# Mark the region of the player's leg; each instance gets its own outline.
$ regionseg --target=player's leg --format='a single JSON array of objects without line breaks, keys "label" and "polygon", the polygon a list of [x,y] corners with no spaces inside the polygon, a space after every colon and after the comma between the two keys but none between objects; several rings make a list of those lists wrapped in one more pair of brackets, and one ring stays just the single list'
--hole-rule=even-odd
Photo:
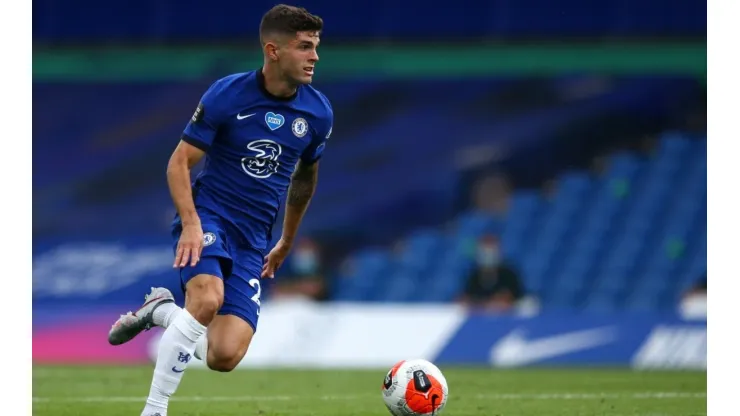
[{"label": "player's leg", "polygon": [[169,326],[176,315],[181,309],[174,302],[174,298],[172,294],[168,289],[160,287],[155,288],[153,287],[148,295],[145,295],[145,300],[143,305],[137,310],[123,315],[112,325],[108,335],[108,340],[111,345],[121,345],[131,340],[143,331],[151,329],[154,326]]},{"label": "player's leg", "polygon": [[208,333],[207,340],[200,345],[206,349],[200,353],[205,352],[207,366],[214,371],[224,372],[228,372],[236,368],[244,357],[251,342],[254,332],[253,327],[242,318],[231,314],[223,315],[218,314],[213,320],[208,329]]},{"label": "player's leg", "polygon": [[[159,287],[151,289],[151,293],[145,296],[145,303],[135,312],[129,312],[118,319],[112,326],[108,336],[109,344],[114,345],[121,345],[135,338],[138,334],[155,326],[159,326],[166,329],[172,324],[183,309],[176,305],[172,293],[166,288]],[[227,250],[225,234],[218,219],[204,212],[200,212],[204,234],[204,245],[201,257],[211,259],[206,261],[202,261],[193,268],[188,265],[179,272],[183,289],[190,279],[200,274],[205,274],[221,278],[228,275],[231,271],[231,257]],[[174,245],[172,250],[176,250],[182,228],[176,226],[173,230]],[[221,270],[222,266],[225,270]]]},{"label": "player's leg", "polygon": [[[182,310],[173,309],[162,316],[162,326],[167,325],[159,343],[154,373],[148,398],[142,416],[159,415],[166,416],[169,399],[176,390],[196,348],[198,339],[204,337],[207,328],[223,303],[224,295],[224,277],[231,273],[232,263],[228,252],[224,233],[216,220],[203,223],[204,245],[200,260],[195,266],[187,265],[180,269],[180,279],[186,294],[185,306]],[[179,238],[179,230],[175,230],[174,235],[176,242]],[[153,321],[155,314],[159,316],[156,309],[152,313]],[[200,218],[208,218],[204,214]]]},{"label": "player's leg", "polygon": [[118,319],[111,327],[108,337],[110,345],[120,345],[130,341],[143,331],[148,330],[155,326],[157,326],[167,329],[174,320],[183,309],[174,303],[174,297],[168,288],[161,287],[152,287],[150,293],[146,295],[144,304],[135,312],[129,312]]},{"label": "player's leg", "polygon": [[[207,331],[197,340],[193,355],[197,358],[206,362],[210,369],[221,372],[227,372],[233,370],[245,356],[254,334],[254,328],[241,318],[234,315],[216,315],[208,326]],[[161,314],[161,323],[155,324],[166,329],[183,309],[173,304],[167,304],[169,311]],[[214,347],[209,347],[210,343],[214,343]]]},{"label": "player's leg", "polygon": [[197,266],[183,271],[195,276],[187,276],[185,305],[184,309],[178,312],[163,334],[159,342],[156,364],[149,394],[143,414],[147,416],[158,413],[162,416],[166,415],[169,399],[176,390],[196,348],[196,344],[199,339],[205,336],[206,329],[216,315],[223,301],[223,283],[220,263],[217,257],[203,257]]},{"label": "player's leg", "polygon": [[[207,331],[197,340],[193,356],[206,362],[209,368],[216,371],[231,371],[245,355],[254,333],[253,327],[241,318],[231,315],[217,315],[208,326]],[[157,326],[167,328],[183,309],[171,303],[162,306],[154,311],[154,321]],[[211,341],[217,347],[208,349]]]},{"label": "player's leg", "polygon": [[223,372],[231,371],[241,362],[247,351],[256,330],[259,318],[261,287],[260,275],[265,256],[259,251],[253,250],[241,250],[234,262],[233,271],[224,281],[224,303],[209,327],[207,340],[199,343],[199,357],[204,357],[207,364],[210,369]]}]

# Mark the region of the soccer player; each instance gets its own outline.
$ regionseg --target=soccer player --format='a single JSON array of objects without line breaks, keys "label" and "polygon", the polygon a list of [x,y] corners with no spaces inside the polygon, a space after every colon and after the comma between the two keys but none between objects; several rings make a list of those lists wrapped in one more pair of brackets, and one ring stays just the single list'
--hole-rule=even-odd
[{"label": "soccer player", "polygon": [[[142,416],[166,416],[170,396],[174,393],[192,356],[204,360],[211,370],[231,372],[243,358],[257,327],[260,309],[261,278],[271,278],[289,253],[303,216],[315,191],[319,161],[332,130],[333,111],[327,98],[311,86],[323,20],[301,8],[278,4],[263,16],[260,27],[260,39],[264,56],[263,67],[254,71],[230,75],[216,81],[205,92],[170,159],[167,170],[168,184],[177,212],[172,229],[175,248],[174,267],[178,269],[186,298],[184,310],[175,305],[171,292],[165,288],[153,288],[138,311],[124,315],[112,325],[108,342],[119,346],[154,326],[166,328],[160,342],[151,388]],[[281,203],[287,199],[282,236],[272,250],[265,256]],[[191,186],[190,178],[191,168],[205,156],[207,164]]]}]

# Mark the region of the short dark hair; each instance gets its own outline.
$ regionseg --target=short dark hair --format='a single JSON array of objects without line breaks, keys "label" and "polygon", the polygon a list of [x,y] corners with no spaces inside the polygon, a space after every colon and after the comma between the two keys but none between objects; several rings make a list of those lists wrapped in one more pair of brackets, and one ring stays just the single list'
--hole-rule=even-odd
[{"label": "short dark hair", "polygon": [[295,36],[297,32],[308,31],[316,31],[320,32],[323,28],[323,20],[318,16],[309,13],[306,9],[283,4],[279,4],[270,9],[263,17],[260,26],[260,41],[264,44],[268,35],[275,34],[282,34]]}]

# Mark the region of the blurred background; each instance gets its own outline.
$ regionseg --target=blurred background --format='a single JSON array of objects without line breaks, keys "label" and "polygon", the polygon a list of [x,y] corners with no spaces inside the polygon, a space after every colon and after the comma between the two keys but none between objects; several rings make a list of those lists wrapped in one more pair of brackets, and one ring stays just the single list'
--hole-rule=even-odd
[{"label": "blurred background", "polygon": [[[317,0],[296,2],[325,20],[314,85],[333,102],[336,123],[321,166],[319,186],[302,227],[300,240],[276,280],[264,283],[262,321],[245,365],[386,365],[414,354],[442,363],[505,366],[539,364],[640,366],[703,369],[706,365],[706,2],[695,0],[460,0],[455,3]],[[218,77],[257,68],[263,63],[257,35],[260,18],[275,2],[220,0],[211,3],[167,0],[118,2],[33,0],[33,307],[35,363],[149,362],[156,329],[123,348],[106,345],[107,329],[121,313],[137,308],[150,286],[180,287],[173,269],[169,226],[174,212],[164,176],[167,161],[204,90]],[[527,340],[577,333],[582,337],[533,355],[526,352]],[[388,328],[406,328],[411,334],[390,350],[385,347]],[[333,343],[321,343],[332,330]]]}]

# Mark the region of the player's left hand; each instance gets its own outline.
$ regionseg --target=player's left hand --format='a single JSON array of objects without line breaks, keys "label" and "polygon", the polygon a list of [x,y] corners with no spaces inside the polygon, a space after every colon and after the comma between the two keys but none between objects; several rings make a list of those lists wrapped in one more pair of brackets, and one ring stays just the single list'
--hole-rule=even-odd
[{"label": "player's left hand", "polygon": [[270,252],[265,258],[265,263],[263,266],[261,277],[264,278],[266,277],[273,278],[276,271],[280,267],[290,251],[292,245],[281,238]]}]

